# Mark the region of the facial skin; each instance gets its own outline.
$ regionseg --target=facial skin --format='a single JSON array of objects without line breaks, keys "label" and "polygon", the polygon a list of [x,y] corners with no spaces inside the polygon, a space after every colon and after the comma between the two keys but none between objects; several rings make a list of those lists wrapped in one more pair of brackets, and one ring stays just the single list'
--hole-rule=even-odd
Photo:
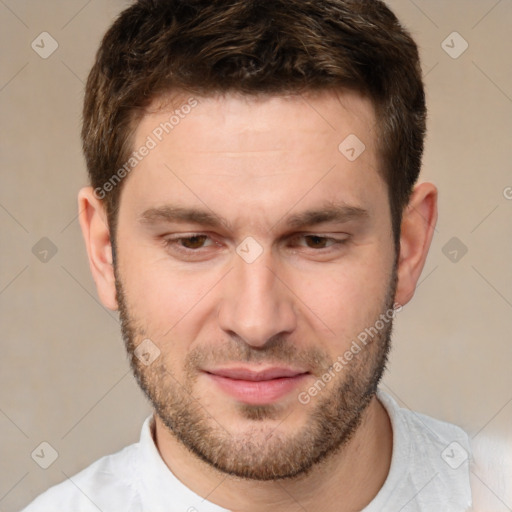
[{"label": "facial skin", "polygon": [[[424,263],[436,218],[436,188],[429,184],[417,185],[403,219],[400,256],[396,266],[387,188],[379,173],[374,114],[371,103],[353,92],[259,99],[230,96],[200,99],[200,104],[136,166],[123,185],[116,238],[117,264],[113,269],[109,233],[103,208],[89,188],[80,191],[81,223],[100,297],[107,307],[120,310],[124,337],[130,354],[146,338],[159,349],[159,357],[148,366],[133,356],[133,370],[156,410],[156,442],[165,461],[176,476],[198,493],[209,494],[223,476],[224,482],[213,497],[217,503],[234,510],[263,510],[272,503],[281,511],[298,509],[276,481],[287,476],[286,485],[306,502],[329,486],[338,488],[322,506],[322,510],[341,510],[335,494],[343,490],[346,507],[364,507],[382,486],[389,468],[392,435],[387,414],[373,395],[385,364],[391,330],[391,322],[306,405],[297,400],[300,393],[309,390],[359,335],[397,302],[402,305],[409,301]],[[135,130],[134,147],[139,147],[176,106],[157,109],[155,104]],[[310,211],[331,211],[335,205],[344,217],[321,222],[291,223],[291,218]],[[355,161],[349,161],[338,149],[339,143],[353,133],[367,146]],[[168,218],[176,209],[201,211],[221,220],[213,226],[203,218],[185,221]],[[295,375],[279,380],[284,385],[245,382],[264,370]],[[252,262],[245,261],[239,249],[262,253]],[[344,475],[351,480],[351,492],[342,484]],[[252,372],[252,377],[237,375],[242,371]],[[361,488],[353,485],[359,475]]]}]

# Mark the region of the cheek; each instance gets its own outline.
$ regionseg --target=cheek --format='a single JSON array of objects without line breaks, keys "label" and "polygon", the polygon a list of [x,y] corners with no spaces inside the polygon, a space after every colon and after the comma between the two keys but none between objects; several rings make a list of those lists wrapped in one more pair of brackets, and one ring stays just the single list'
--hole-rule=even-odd
[{"label": "cheek", "polygon": [[188,310],[196,297],[196,291],[193,284],[181,273],[172,270],[162,251],[153,245],[138,238],[120,223],[119,230],[119,241],[118,259],[120,274],[125,292],[128,305],[132,314],[142,321],[154,332],[156,327],[159,331],[170,329]]},{"label": "cheek", "polygon": [[296,293],[304,302],[298,304],[312,331],[320,333],[319,338],[324,340],[331,351],[336,344],[335,350],[342,352],[357,334],[373,323],[383,310],[389,289],[391,264],[382,258],[376,256],[378,252],[375,248],[368,248],[366,256],[362,250],[357,256],[337,265],[318,267],[295,278],[293,288]]},{"label": "cheek", "polygon": [[136,265],[134,257],[131,271],[126,271],[124,279],[126,293],[132,313],[144,326],[147,333],[165,350],[167,346],[171,346],[176,355],[182,350],[187,350],[207,323],[208,318],[212,315],[212,301],[215,297],[215,285],[220,279],[216,272],[188,272],[174,269],[170,263],[163,260]]}]

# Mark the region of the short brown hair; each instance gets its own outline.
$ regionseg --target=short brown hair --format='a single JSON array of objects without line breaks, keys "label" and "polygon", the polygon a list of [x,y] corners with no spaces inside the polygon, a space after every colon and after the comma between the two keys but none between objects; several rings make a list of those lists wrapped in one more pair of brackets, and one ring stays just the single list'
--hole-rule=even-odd
[{"label": "short brown hair", "polygon": [[[417,46],[387,6],[379,0],[139,0],[121,13],[104,37],[87,82],[83,114],[82,142],[92,187],[101,189],[130,156],[133,133],[145,107],[157,98],[173,91],[183,91],[204,96],[233,92],[249,95],[299,94],[306,91],[354,89],[370,98],[377,112],[381,172],[388,186],[395,245],[399,242],[401,216],[420,171],[425,129],[426,106]],[[112,237],[114,237],[122,183],[103,194]]]}]

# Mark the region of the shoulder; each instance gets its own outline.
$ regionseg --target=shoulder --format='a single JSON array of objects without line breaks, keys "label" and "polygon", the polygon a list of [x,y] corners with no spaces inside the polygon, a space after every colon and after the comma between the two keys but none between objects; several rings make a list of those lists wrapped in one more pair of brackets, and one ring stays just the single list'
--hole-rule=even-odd
[{"label": "shoulder", "polygon": [[140,509],[137,505],[139,500],[135,483],[133,467],[136,463],[139,447],[138,443],[126,447],[118,452],[101,458],[82,471],[46,491],[29,504],[22,512],[55,512],[57,505],[60,510],[72,510],[76,512],[98,512],[98,510],[122,510],[130,512]]},{"label": "shoulder", "polygon": [[[399,407],[396,412],[400,420],[412,435],[412,441],[426,441],[426,444],[418,443],[414,443],[414,447],[421,450],[425,447],[425,453],[429,452],[431,448],[436,448],[436,454],[441,454],[438,449],[443,450],[453,443],[462,447],[469,455],[470,446],[468,434],[459,426],[404,408]],[[452,448],[456,449],[458,447],[454,446]]]},{"label": "shoulder", "polygon": [[399,406],[394,399],[380,390],[377,396],[388,412],[393,430],[393,451],[391,467],[385,487],[387,492],[393,490],[393,494],[405,501],[411,500],[408,510],[433,510],[436,506],[444,510],[465,510],[471,505],[471,494],[469,472],[472,456],[468,433],[458,426]]}]

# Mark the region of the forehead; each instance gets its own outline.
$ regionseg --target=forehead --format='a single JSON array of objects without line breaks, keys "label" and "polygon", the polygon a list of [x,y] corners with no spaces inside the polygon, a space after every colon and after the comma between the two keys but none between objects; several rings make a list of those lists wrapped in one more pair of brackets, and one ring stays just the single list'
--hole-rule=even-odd
[{"label": "forehead", "polygon": [[246,95],[235,93],[201,97],[179,93],[155,99],[146,110],[135,131],[136,143],[149,133],[166,139],[165,143],[172,144],[172,137],[165,137],[172,134],[179,137],[180,133],[193,130],[195,138],[181,138],[175,150],[199,152],[198,141],[217,145],[220,151],[239,150],[244,143],[255,151],[272,149],[290,149],[294,142],[306,138],[316,142],[322,138],[326,144],[331,144],[351,130],[355,131],[371,150],[374,143],[376,128],[376,114],[371,100],[354,91],[331,91],[327,90],[294,95]]},{"label": "forehead", "polygon": [[356,207],[371,206],[386,187],[378,171],[376,120],[372,102],[354,92],[325,92],[286,96],[258,96],[226,95],[211,97],[195,97],[182,94],[152,103],[136,128],[133,145],[135,151],[145,146],[152,147],[131,171],[125,188],[132,207],[141,208],[170,201],[181,203],[206,201],[220,209],[228,207],[227,201],[268,215],[269,206],[279,212],[300,200],[305,205],[316,200],[343,202]]}]

